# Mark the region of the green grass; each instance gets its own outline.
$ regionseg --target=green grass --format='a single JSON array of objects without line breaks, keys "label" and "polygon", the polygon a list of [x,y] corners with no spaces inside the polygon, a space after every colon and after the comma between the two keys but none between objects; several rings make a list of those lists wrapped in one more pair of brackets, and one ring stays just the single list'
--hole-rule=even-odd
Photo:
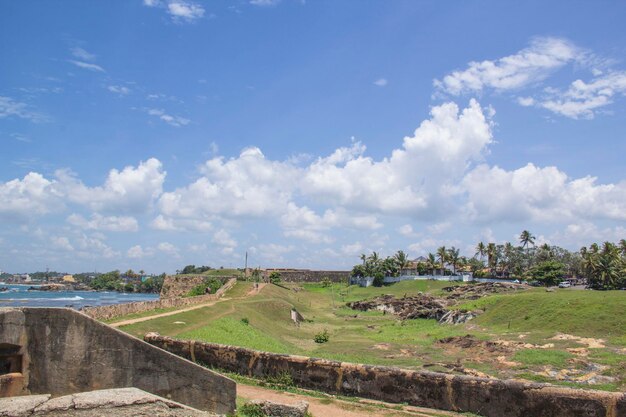
[{"label": "green grass", "polygon": [[538,331],[566,333],[585,337],[606,338],[615,344],[626,346],[626,291],[602,291],[558,290],[554,292],[547,292],[543,289],[533,289],[533,290],[516,294],[496,295],[465,303],[459,307],[469,309],[484,309],[485,313],[476,318],[475,323],[485,326],[497,331],[530,332]]},{"label": "green grass", "polygon": [[524,349],[516,352],[513,358],[514,361],[520,362],[525,366],[550,365],[559,368],[566,368],[569,360],[572,359],[573,355],[566,351],[547,349]]},{"label": "green grass", "polygon": [[[434,320],[421,319],[401,321],[395,316],[377,311],[359,312],[346,307],[347,302],[389,294],[400,297],[419,293],[440,293],[442,288],[454,283],[431,281],[407,281],[379,288],[363,288],[336,284],[331,287],[323,287],[318,284],[284,284],[286,288],[268,284],[258,295],[246,296],[253,287],[252,283],[241,281],[226,294],[226,299],[212,306],[130,325],[121,329],[139,337],[152,330],[172,337],[189,338],[274,352],[295,354],[350,362],[399,366],[411,369],[420,369],[428,363],[430,370],[450,371],[444,366],[461,364],[493,376],[513,378],[540,371],[545,365],[557,368],[578,367],[567,348],[586,346],[573,340],[547,340],[558,333],[606,339],[606,348],[590,350],[589,361],[611,367],[607,374],[616,378],[615,385],[605,384],[605,388],[626,388],[626,355],[618,352],[626,340],[623,330],[626,326],[626,292],[560,291],[549,293],[542,289],[534,289],[513,294],[489,296],[462,304],[461,308],[486,310],[479,317],[463,325],[440,325]],[[488,353],[478,348],[467,350],[439,343],[440,339],[467,334],[479,340],[505,340],[542,345],[553,342],[554,347],[547,349],[524,349],[502,353]],[[306,320],[297,328],[290,319],[290,310],[295,307]],[[329,331],[329,342],[321,344],[313,342],[314,336],[325,329]],[[507,360],[521,363],[521,367],[501,366],[494,359],[503,354]],[[242,317],[250,320],[247,325],[242,322]],[[602,389],[603,385],[586,387]]]},{"label": "green grass", "polygon": [[215,343],[245,347],[252,349],[278,353],[285,353],[292,350],[289,346],[262,332],[249,325],[229,317],[225,317],[214,321],[208,325],[198,329],[182,333],[178,335],[180,338],[214,342]]}]

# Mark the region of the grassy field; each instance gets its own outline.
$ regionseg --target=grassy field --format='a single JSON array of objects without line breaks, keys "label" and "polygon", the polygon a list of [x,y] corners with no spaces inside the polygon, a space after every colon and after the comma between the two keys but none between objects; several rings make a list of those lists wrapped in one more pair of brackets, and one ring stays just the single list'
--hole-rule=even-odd
[{"label": "grassy field", "polygon": [[[611,390],[624,390],[626,386],[626,291],[600,292],[565,289],[547,293],[544,289],[533,289],[513,294],[493,295],[465,303],[461,307],[473,310],[485,310],[477,318],[463,325],[440,325],[435,320],[421,319],[403,321],[380,312],[357,312],[346,307],[346,302],[370,298],[383,294],[392,294],[400,297],[420,292],[441,294],[441,288],[451,284],[437,281],[407,281],[380,288],[364,288],[335,285],[325,288],[318,284],[286,284],[287,288],[267,284],[258,295],[248,296],[253,284],[240,282],[226,294],[226,299],[213,306],[125,326],[120,329],[140,337],[152,330],[165,335],[235,345],[272,352],[298,354],[354,362],[509,378],[514,377],[574,386]],[[290,319],[291,308],[296,308],[307,320],[297,328]],[[321,344],[314,342],[315,334],[328,331],[330,341]],[[470,346],[455,343],[467,336],[473,341]],[[453,337],[452,343],[441,340]]]}]

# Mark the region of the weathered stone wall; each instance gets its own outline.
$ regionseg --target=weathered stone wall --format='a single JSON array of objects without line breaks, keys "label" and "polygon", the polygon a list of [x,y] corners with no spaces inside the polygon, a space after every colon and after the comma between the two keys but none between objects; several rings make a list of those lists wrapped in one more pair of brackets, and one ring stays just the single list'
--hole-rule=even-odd
[{"label": "weathered stone wall", "polygon": [[[160,297],[161,299],[170,298],[178,298],[186,296],[192,290],[203,283],[207,276],[203,275],[180,275],[176,276],[166,276],[161,290]],[[231,279],[236,279],[236,277],[231,275],[225,275],[223,276],[214,276],[214,278],[218,279],[225,283]]]},{"label": "weathered stone wall", "polygon": [[307,270],[293,270],[271,269],[267,269],[264,273],[266,280],[272,272],[276,271],[280,273],[282,282],[320,282],[327,276],[332,282],[347,282],[350,276],[350,271],[329,271]]},{"label": "weathered stone wall", "polygon": [[297,386],[337,394],[362,397],[396,403],[406,403],[417,406],[464,412],[472,412],[489,417],[626,417],[626,394],[565,388],[545,384],[506,380],[490,379],[387,367],[363,365],[290,355],[283,355],[254,351],[242,348],[199,342],[178,340],[151,333],[145,336],[146,341],[178,355],[206,365],[257,378],[264,378],[288,372]]},{"label": "weathered stone wall", "polygon": [[21,394],[50,394],[57,396],[108,388],[134,387],[203,410],[224,414],[230,413],[235,409],[236,385],[234,381],[160,349],[70,309],[52,308],[0,308],[0,344],[21,345],[22,363],[22,381]]},{"label": "weathered stone wall", "polygon": [[231,278],[214,294],[210,294],[192,297],[176,298],[171,298],[140,302],[127,303],[93,307],[86,307],[81,311],[94,319],[103,320],[107,320],[116,317],[162,308],[181,307],[191,305],[199,304],[219,299],[226,291],[236,284],[236,278]]}]

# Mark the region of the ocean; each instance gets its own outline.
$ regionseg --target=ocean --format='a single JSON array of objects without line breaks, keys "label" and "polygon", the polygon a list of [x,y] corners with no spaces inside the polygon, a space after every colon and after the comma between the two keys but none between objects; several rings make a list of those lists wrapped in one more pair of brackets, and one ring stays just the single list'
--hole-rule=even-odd
[{"label": "ocean", "polygon": [[22,285],[6,284],[0,283],[0,287],[7,287],[8,291],[0,292],[0,307],[67,307],[78,309],[89,306],[98,306],[143,301],[155,300],[159,298],[159,294],[127,293],[111,292],[107,291],[101,292],[79,291],[29,291],[28,289],[32,285]]}]

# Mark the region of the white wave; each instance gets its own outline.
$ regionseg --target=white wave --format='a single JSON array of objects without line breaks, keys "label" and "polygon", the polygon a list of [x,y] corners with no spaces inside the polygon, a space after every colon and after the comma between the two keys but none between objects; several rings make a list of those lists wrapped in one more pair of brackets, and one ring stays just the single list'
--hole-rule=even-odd
[{"label": "white wave", "polygon": [[52,298],[48,300],[59,301],[75,301],[82,300],[85,298],[78,296],[74,296],[76,297],[70,297]]}]

